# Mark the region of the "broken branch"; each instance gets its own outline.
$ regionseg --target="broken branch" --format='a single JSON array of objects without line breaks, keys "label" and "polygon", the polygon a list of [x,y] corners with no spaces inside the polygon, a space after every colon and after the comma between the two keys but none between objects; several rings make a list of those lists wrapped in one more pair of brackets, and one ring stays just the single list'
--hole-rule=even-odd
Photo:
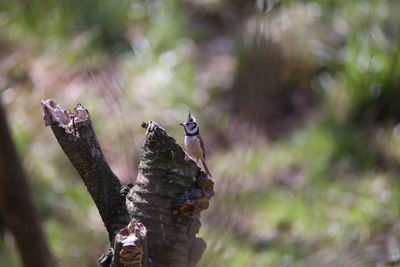
[{"label": "broken branch", "polygon": [[119,179],[112,171],[105,159],[93,129],[88,110],[79,104],[73,113],[63,109],[53,100],[42,101],[42,106],[45,114],[44,119],[46,125],[51,127],[54,134],[61,147],[81,177],[86,186],[98,209],[102,219],[109,234],[109,240],[113,243],[114,238],[118,231],[128,225],[130,218],[126,206],[124,197],[120,195],[121,185]]}]

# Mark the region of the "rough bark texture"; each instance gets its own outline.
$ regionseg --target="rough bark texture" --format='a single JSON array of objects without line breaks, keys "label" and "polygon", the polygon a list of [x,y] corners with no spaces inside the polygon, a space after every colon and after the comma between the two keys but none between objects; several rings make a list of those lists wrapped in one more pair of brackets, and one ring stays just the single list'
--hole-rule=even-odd
[{"label": "rough bark texture", "polygon": [[154,266],[192,266],[197,263],[206,247],[204,240],[195,237],[200,227],[200,211],[207,208],[209,199],[214,195],[212,181],[192,160],[188,159],[185,153],[172,137],[167,134],[165,130],[152,121],[142,126],[148,129],[142,151],[142,155],[137,179],[128,196],[128,209],[131,216],[144,224],[148,231],[147,241],[149,262]]},{"label": "rough bark texture", "polygon": [[109,238],[112,244],[115,236],[119,230],[127,226],[130,221],[124,198],[121,194],[121,185],[117,176],[113,173],[105,159],[93,129],[88,111],[82,106],[78,105],[74,113],[61,109],[53,100],[41,101],[45,114],[44,118],[46,125],[50,125],[55,136],[61,147],[81,177],[96,205],[109,234]]},{"label": "rough bark texture", "polygon": [[47,246],[47,243],[43,233],[35,206],[34,207],[32,196],[25,173],[14,146],[3,109],[0,104],[0,202],[0,216],[12,233],[14,237],[21,256],[23,265],[26,266],[41,266],[48,267],[55,266],[53,259]]},{"label": "rough bark texture", "polygon": [[151,121],[142,125],[147,131],[140,164],[138,177],[133,187],[121,187],[119,180],[111,170],[105,160],[91,125],[88,111],[79,104],[74,112],[64,111],[52,100],[42,101],[46,125],[51,125],[53,132],[62,148],[84,181],[99,210],[100,214],[109,233],[112,248],[100,258],[100,265],[105,266],[193,266],[198,262],[206,247],[205,241],[196,237],[200,227],[200,212],[208,207],[209,200],[214,194],[212,181],[185,153],[172,137],[157,124]]}]

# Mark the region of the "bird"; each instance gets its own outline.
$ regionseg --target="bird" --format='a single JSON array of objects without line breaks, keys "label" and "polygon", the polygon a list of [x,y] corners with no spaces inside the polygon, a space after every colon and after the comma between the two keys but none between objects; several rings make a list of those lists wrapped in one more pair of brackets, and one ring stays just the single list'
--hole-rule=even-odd
[{"label": "bird", "polygon": [[201,161],[206,174],[211,177],[212,177],[205,160],[205,146],[203,141],[199,133],[199,126],[194,116],[192,116],[189,109],[189,114],[186,123],[180,123],[184,128],[186,134],[184,140],[185,149],[187,154],[198,163],[199,159]]}]

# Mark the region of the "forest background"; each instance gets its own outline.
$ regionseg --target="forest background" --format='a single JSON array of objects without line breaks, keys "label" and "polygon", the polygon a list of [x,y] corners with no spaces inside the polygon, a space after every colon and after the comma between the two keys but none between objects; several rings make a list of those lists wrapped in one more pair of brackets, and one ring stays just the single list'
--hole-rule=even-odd
[{"label": "forest background", "polygon": [[[81,103],[88,108],[100,143],[111,166],[125,184],[135,180],[144,133],[140,126],[142,121],[156,120],[182,144],[184,133],[179,123],[185,121],[189,108],[198,120],[207,150],[207,161],[214,177],[216,194],[202,218],[201,235],[209,245],[198,266],[319,266],[340,260],[364,266],[389,263],[400,259],[400,209],[396,203],[400,201],[400,123],[400,2],[395,0],[311,0],[307,1],[283,0],[254,1],[194,0],[139,1],[75,0],[0,1],[0,95],[19,154],[23,161],[51,250],[61,266],[97,266],[97,259],[108,247],[107,236],[97,209],[78,176],[42,119],[41,99],[53,98],[65,107]],[[20,260],[11,233],[0,224],[0,256],[3,266],[20,266]]]}]

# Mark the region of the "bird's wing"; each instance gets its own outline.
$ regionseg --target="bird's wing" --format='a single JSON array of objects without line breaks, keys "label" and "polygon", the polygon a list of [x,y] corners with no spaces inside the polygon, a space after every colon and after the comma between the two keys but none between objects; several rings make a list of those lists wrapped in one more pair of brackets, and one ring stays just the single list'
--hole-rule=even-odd
[{"label": "bird's wing", "polygon": [[203,158],[205,159],[206,158],[205,153],[205,148],[204,143],[200,135],[198,135],[198,136],[200,143],[201,148],[203,152]]}]

